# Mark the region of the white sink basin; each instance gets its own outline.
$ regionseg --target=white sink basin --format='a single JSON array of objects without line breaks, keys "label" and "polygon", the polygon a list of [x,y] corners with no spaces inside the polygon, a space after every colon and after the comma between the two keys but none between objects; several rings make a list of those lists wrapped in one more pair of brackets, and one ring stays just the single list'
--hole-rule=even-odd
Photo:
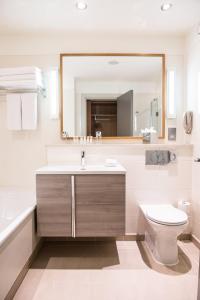
[{"label": "white sink basin", "polygon": [[37,171],[36,169],[36,174],[87,174],[124,174],[126,173],[126,169],[125,168],[118,164],[117,166],[110,167],[103,165],[86,165],[85,169],[83,170],[80,165],[48,165],[38,169]]}]

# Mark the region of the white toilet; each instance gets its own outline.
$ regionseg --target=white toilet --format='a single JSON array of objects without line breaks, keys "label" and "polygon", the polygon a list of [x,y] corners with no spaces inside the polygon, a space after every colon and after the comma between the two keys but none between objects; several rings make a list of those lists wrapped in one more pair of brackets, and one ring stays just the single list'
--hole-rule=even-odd
[{"label": "white toilet", "polygon": [[142,211],[146,220],[145,236],[145,240],[153,255],[156,261],[162,264],[167,265],[174,265],[178,263],[178,254],[177,237],[184,231],[188,224],[188,217],[185,212],[170,205],[139,205]]}]

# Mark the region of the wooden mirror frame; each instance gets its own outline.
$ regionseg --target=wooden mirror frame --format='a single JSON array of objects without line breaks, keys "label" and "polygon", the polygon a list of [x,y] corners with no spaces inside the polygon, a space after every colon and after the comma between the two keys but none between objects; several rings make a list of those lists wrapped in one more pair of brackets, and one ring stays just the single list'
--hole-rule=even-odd
[{"label": "wooden mirror frame", "polygon": [[[165,54],[145,53],[61,53],[60,56],[60,86],[61,92],[60,90],[61,98],[61,119],[60,117],[61,123],[61,138],[64,139],[69,139],[74,137],[68,137],[64,138],[62,135],[63,131],[63,101],[64,103],[63,94],[63,58],[71,56],[71,57],[90,56],[92,57],[97,56],[126,56],[147,57],[160,57],[162,60],[162,133],[159,137],[159,139],[164,139],[165,137],[165,120],[166,98],[166,59]],[[142,137],[140,136],[127,136],[123,137],[101,137],[104,139],[142,139]]]}]

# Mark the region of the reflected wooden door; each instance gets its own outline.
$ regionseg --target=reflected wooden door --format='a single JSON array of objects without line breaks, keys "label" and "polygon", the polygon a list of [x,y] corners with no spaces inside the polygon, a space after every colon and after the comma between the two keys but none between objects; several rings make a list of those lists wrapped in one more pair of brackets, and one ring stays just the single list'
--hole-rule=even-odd
[{"label": "reflected wooden door", "polygon": [[97,131],[101,132],[102,137],[113,137],[117,136],[117,104],[116,99],[111,100],[107,100],[105,99],[103,100],[87,100],[87,136],[91,136],[96,137],[96,133]]},{"label": "reflected wooden door", "polygon": [[130,90],[117,98],[117,136],[133,136],[133,90]]}]

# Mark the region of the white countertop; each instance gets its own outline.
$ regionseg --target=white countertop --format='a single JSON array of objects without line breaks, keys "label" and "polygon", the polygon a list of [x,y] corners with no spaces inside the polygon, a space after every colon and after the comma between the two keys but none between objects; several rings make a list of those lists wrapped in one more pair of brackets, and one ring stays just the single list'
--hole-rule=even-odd
[{"label": "white countertop", "polygon": [[86,165],[86,169],[82,170],[80,165],[48,165],[40,168],[36,170],[36,174],[65,174],[74,175],[79,174],[79,175],[83,174],[87,175],[92,174],[124,174],[126,173],[126,169],[122,166],[119,164],[116,166],[109,167],[105,165]]}]

